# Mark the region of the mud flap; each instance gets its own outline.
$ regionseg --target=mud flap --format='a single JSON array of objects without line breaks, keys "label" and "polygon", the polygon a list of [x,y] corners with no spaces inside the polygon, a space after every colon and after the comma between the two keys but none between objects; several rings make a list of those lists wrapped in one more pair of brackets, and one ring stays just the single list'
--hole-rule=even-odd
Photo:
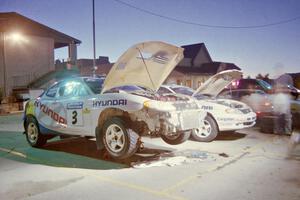
[{"label": "mud flap", "polygon": [[98,125],[95,129],[96,141],[98,151],[99,150],[103,149],[104,147],[104,145],[102,139],[102,132],[100,127],[99,129]]}]

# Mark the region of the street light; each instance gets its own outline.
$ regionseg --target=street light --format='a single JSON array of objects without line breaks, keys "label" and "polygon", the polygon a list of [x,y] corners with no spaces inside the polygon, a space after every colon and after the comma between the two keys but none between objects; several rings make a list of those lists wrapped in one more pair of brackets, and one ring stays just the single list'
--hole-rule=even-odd
[{"label": "street light", "polygon": [[3,32],[2,40],[3,44],[2,56],[3,58],[3,82],[4,80],[3,85],[3,89],[4,97],[6,97],[7,96],[6,91],[6,81],[7,83],[6,78],[6,68],[5,53],[5,32]]},{"label": "street light", "polygon": [[21,33],[17,32],[12,32],[14,33],[11,33],[8,35],[6,37],[7,40],[10,40],[16,43],[24,42],[28,42],[28,41]]}]

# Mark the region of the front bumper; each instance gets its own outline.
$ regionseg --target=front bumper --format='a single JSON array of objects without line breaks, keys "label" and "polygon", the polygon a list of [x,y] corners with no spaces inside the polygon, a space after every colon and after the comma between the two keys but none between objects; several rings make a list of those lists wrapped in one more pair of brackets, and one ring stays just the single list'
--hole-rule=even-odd
[{"label": "front bumper", "polygon": [[[256,114],[253,112],[252,112],[245,114],[241,115],[237,115],[231,116],[227,118],[229,120],[222,120],[219,117],[218,122],[219,130],[222,131],[226,131],[237,130],[245,128],[253,127],[255,125],[256,121]],[[226,119],[225,117],[224,119]]]},{"label": "front bumper", "polygon": [[207,113],[199,109],[194,109],[196,110],[173,111],[168,113],[168,115],[166,117],[162,118],[166,123],[166,124],[168,127],[168,132],[173,132],[189,130],[200,127],[202,127],[204,123],[204,119]]}]

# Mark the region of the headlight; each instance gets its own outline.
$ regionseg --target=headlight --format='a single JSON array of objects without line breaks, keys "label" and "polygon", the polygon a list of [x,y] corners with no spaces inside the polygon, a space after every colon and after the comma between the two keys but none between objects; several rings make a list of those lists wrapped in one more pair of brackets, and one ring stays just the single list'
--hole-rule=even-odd
[{"label": "headlight", "polygon": [[143,102],[143,107],[146,109],[159,111],[166,112],[172,111],[176,110],[176,107],[170,102],[164,102],[149,100],[147,100]]},{"label": "headlight", "polygon": [[150,106],[150,101],[145,101],[143,104],[144,108],[149,108]]},{"label": "headlight", "polygon": [[227,108],[226,110],[225,108],[225,112],[229,114],[242,114],[242,112],[240,110],[231,108]]}]

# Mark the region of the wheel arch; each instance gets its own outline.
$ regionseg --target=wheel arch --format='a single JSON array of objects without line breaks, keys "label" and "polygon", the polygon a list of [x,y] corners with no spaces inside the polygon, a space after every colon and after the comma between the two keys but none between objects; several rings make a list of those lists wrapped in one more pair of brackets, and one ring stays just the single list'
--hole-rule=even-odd
[{"label": "wheel arch", "polygon": [[207,116],[208,115],[213,119],[216,124],[218,131],[219,133],[220,131],[219,126],[216,119],[214,117],[210,112],[207,112]]},{"label": "wheel arch", "polygon": [[97,125],[98,127],[102,127],[106,119],[113,117],[119,117],[125,120],[126,120],[130,119],[129,114],[129,113],[123,110],[116,108],[108,108],[104,110],[100,113],[100,114],[98,118],[98,121]]},{"label": "wheel arch", "polygon": [[34,119],[38,124],[39,127],[39,124],[37,119],[34,115],[30,114],[28,114],[24,116],[23,125],[24,129],[26,129],[27,118],[30,117]]},{"label": "wheel arch", "polygon": [[95,133],[97,148],[99,149],[103,149],[104,147],[104,145],[101,138],[102,134],[102,128],[104,124],[104,122],[108,119],[112,117],[119,117],[126,121],[128,121],[130,120],[129,113],[123,110],[116,108],[108,108],[104,110],[99,114],[99,115],[96,128],[95,129]]}]

